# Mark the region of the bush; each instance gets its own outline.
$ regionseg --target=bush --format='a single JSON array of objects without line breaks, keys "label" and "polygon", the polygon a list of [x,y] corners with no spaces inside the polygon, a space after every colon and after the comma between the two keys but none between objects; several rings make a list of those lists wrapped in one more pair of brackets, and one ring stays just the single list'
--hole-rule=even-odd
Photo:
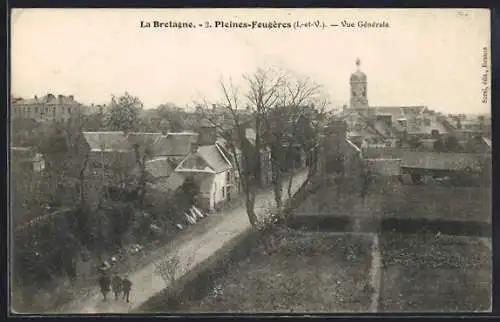
[{"label": "bush", "polygon": [[24,226],[19,228],[14,231],[14,270],[15,280],[21,284],[39,284],[49,281],[56,276],[60,276],[65,273],[68,277],[72,278],[76,277],[76,273],[74,265],[74,260],[79,253],[80,245],[78,238],[74,234],[69,219],[72,211],[64,211],[33,222],[29,225]]}]

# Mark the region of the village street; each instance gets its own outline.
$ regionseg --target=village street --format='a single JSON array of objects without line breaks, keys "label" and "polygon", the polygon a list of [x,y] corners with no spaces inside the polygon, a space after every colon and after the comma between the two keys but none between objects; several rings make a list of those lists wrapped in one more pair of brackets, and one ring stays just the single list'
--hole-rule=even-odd
[{"label": "village street", "polygon": [[[182,244],[174,241],[161,248],[164,254],[163,258],[176,253],[180,255],[180,266],[178,278],[185,274],[189,268],[205,260],[228,242],[250,227],[244,204],[213,215],[204,220],[219,220],[215,226],[200,234],[193,233],[189,238],[183,238]],[[114,298],[104,302],[96,284],[96,290],[85,298],[78,298],[57,313],[77,314],[110,313],[126,313],[134,310],[151,297],[160,292],[167,286],[165,281],[155,272],[157,263],[162,260],[157,259],[135,272],[129,272],[129,278],[133,283],[130,304],[120,300],[115,302]],[[272,188],[257,195],[255,208],[257,215],[262,215],[265,209],[274,203]],[[294,176],[292,188],[292,193],[296,192],[307,176],[307,170],[303,170]],[[287,193],[288,179],[284,181],[283,194],[283,200],[288,199]]]}]

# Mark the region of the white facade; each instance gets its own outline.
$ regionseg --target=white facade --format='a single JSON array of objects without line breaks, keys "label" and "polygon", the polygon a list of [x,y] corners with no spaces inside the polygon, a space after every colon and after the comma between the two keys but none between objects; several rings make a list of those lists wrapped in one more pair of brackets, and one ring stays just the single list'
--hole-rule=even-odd
[{"label": "white facade", "polygon": [[231,169],[223,172],[217,173],[213,175],[212,183],[210,193],[210,209],[214,209],[217,205],[228,200],[234,193],[232,186]]}]

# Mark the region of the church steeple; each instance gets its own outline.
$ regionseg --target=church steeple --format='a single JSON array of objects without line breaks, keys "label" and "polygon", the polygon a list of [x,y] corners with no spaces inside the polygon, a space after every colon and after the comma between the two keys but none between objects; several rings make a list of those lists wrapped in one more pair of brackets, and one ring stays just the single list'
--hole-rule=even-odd
[{"label": "church steeple", "polygon": [[350,79],[351,95],[350,102],[351,108],[359,109],[368,108],[367,91],[367,79],[366,74],[361,71],[360,68],[361,61],[358,57],[355,62],[356,66],[356,72],[352,73]]}]

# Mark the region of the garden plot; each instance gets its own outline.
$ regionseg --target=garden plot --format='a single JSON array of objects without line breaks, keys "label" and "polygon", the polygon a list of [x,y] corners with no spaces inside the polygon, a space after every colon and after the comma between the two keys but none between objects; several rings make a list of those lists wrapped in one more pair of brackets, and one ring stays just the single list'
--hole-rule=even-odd
[{"label": "garden plot", "polygon": [[209,294],[199,301],[185,302],[181,311],[190,313],[213,312],[239,312],[250,313],[279,312],[283,313],[292,312],[300,313],[305,312],[369,312],[373,291],[370,278],[372,235],[314,233],[305,233],[296,232],[277,235],[273,248],[258,246],[249,257],[234,265],[225,276],[215,281]]},{"label": "garden plot", "polygon": [[380,299],[380,311],[385,312],[447,312],[484,311],[489,310],[491,304],[492,262],[492,255],[491,250],[481,238],[463,237],[430,234],[426,235],[386,234],[380,237],[382,260],[382,275]]}]

